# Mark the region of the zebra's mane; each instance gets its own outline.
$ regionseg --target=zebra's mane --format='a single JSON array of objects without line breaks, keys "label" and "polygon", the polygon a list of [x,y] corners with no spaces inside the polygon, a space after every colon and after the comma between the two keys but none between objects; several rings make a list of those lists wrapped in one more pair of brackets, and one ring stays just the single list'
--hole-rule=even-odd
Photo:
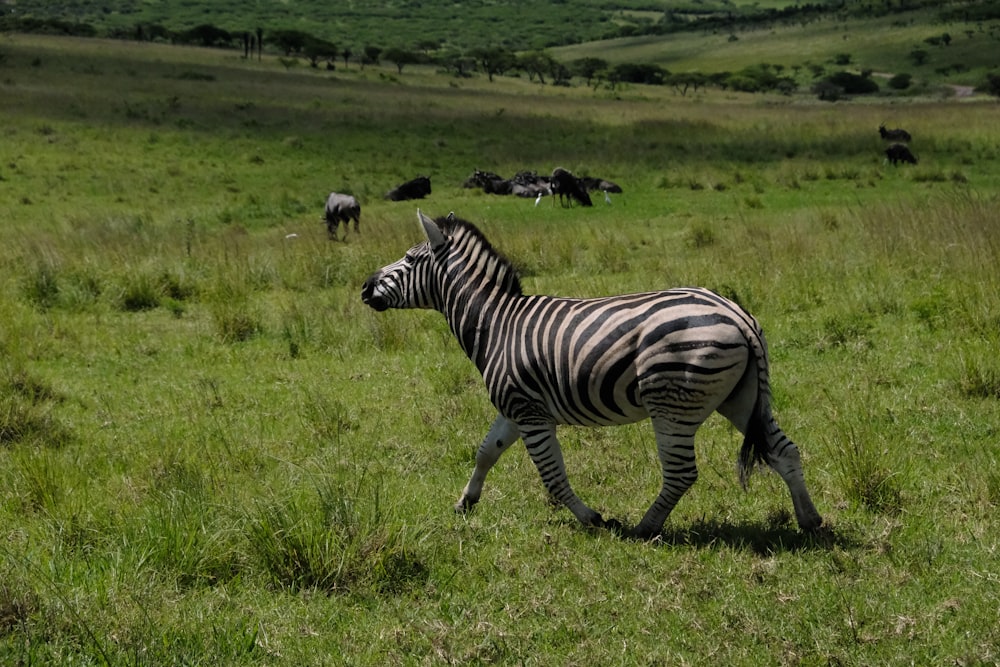
[{"label": "zebra's mane", "polygon": [[478,228],[472,223],[452,215],[439,218],[435,221],[446,236],[452,237],[456,246],[470,249],[462,251],[472,256],[486,255],[492,265],[490,273],[495,283],[504,285],[506,293],[515,296],[522,296],[523,292],[518,273],[512,262],[501,253],[495,249]]}]

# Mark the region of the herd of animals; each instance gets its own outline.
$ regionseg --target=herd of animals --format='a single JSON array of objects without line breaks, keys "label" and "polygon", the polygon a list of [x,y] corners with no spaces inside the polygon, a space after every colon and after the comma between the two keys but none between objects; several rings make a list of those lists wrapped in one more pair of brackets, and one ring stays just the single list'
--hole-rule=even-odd
[{"label": "herd of animals", "polygon": [[[622,187],[605,179],[593,177],[577,177],[563,167],[556,167],[550,176],[540,175],[532,171],[520,171],[512,178],[506,179],[492,172],[476,170],[462,185],[466,188],[480,188],[487,194],[516,196],[535,199],[537,204],[546,196],[558,197],[562,206],[570,206],[575,202],[583,206],[593,206],[589,192],[601,191],[606,202],[610,203],[609,193],[622,193]],[[355,196],[332,191],[326,200],[324,220],[330,239],[337,239],[339,226],[343,222],[345,234],[349,231],[349,224],[353,220],[355,232],[359,231],[361,207]],[[431,182],[427,176],[419,176],[390,190],[384,198],[391,201],[421,199],[431,194]]]},{"label": "herd of animals", "polygon": [[[593,206],[589,192],[602,191],[606,202],[610,203],[609,193],[622,193],[622,187],[608,180],[594,177],[578,177],[562,167],[556,167],[550,176],[541,175],[533,171],[520,171],[509,179],[492,172],[476,169],[463,184],[463,188],[481,188],[486,194],[501,195],[512,195],[527,198],[535,198],[537,205],[544,196],[558,197],[562,206],[571,206],[575,202],[582,206]],[[349,230],[349,224],[353,220],[355,232],[359,232],[361,206],[353,195],[331,192],[326,201],[324,219],[330,239],[337,239],[340,223],[344,225],[345,237]],[[888,129],[882,123],[878,128],[880,136],[884,141],[891,142],[885,150],[886,159],[894,166],[901,162],[917,165],[917,159],[908,147],[913,137],[904,128]],[[419,176],[397,186],[385,194],[385,200],[403,201],[423,198],[431,194],[431,182],[428,176]]]}]

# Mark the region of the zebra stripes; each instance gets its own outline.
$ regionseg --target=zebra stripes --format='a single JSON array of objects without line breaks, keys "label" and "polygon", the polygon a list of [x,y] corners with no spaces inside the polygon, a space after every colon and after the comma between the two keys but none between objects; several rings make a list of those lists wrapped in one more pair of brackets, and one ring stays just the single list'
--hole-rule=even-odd
[{"label": "zebra stripes", "polygon": [[475,469],[455,508],[466,512],[478,502],[487,473],[505,451],[521,437],[551,497],[567,506],[583,525],[622,528],[586,505],[569,485],[556,432],[557,424],[604,426],[651,419],[662,469],[661,491],[631,534],[642,539],[655,536],[680,498],[698,477],[693,441],[697,428],[716,410],[728,419],[746,436],[737,462],[741,484],[756,463],[768,463],[788,484],[799,526],[807,531],[823,523],[807,492],[797,447],[778,426],[771,413],[766,341],[756,320],[736,304],[708,290],[697,287],[585,300],[523,294],[517,272],[472,224],[450,216],[433,221],[417,211],[428,241],[410,249],[402,259],[373,273],[363,285],[362,300],[378,312],[391,308],[433,308],[444,314],[461,347],[482,373],[491,400],[499,413],[477,453]]}]

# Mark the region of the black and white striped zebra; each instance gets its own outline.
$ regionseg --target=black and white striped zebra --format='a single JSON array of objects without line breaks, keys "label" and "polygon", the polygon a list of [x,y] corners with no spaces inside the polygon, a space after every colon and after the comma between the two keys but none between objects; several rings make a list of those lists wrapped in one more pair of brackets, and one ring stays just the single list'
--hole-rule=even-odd
[{"label": "black and white striped zebra", "polygon": [[797,447],[778,426],[771,412],[766,342],[757,321],[738,305],[708,290],[696,288],[588,299],[524,295],[515,269],[473,225],[452,216],[432,220],[417,212],[429,241],[411,248],[402,259],[373,273],[363,285],[362,300],[378,312],[391,308],[427,308],[442,311],[465,353],[482,373],[491,400],[499,413],[477,453],[475,469],[455,508],[466,512],[479,500],[487,473],[511,444],[521,437],[551,497],[567,506],[582,524],[622,530],[616,521],[606,521],[575,494],[567,478],[555,427],[560,424],[594,426],[630,423],[650,417],[654,428],[663,479],[661,491],[631,534],[642,539],[657,536],[673,507],[697,477],[694,447],[695,430],[716,410],[727,418],[746,436],[737,462],[741,484],[756,463],[767,463],[781,475],[790,490],[797,520],[803,530],[815,529],[823,522],[807,492]]}]

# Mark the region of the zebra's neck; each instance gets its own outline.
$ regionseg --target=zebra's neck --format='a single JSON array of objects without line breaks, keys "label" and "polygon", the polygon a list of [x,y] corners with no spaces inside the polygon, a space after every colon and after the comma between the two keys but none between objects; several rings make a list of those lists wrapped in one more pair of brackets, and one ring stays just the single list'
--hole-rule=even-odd
[{"label": "zebra's neck", "polygon": [[484,361],[485,347],[488,338],[487,331],[497,312],[507,308],[511,300],[520,298],[523,294],[517,272],[509,261],[493,248],[475,227],[460,220],[452,220],[450,228],[442,230],[451,237],[451,244],[441,263],[441,279],[442,311],[461,346],[472,361],[482,370]]}]

